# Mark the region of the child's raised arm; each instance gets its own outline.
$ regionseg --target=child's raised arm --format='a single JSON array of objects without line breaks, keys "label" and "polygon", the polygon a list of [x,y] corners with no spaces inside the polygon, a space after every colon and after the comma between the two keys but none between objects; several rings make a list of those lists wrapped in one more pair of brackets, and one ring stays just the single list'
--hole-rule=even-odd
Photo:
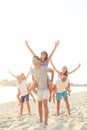
[{"label": "child's raised arm", "polygon": [[55,41],[55,45],[52,51],[48,57],[48,62],[50,60],[55,51],[57,47],[60,43],[59,39],[56,43]]},{"label": "child's raised arm", "polygon": [[34,95],[32,93],[30,88],[28,86],[28,91],[31,96],[32,97],[34,102],[36,102]]},{"label": "child's raised arm", "polygon": [[27,40],[25,40],[25,43],[27,47],[33,56],[35,56],[36,55],[32,49],[30,47]]},{"label": "child's raised arm", "polygon": [[15,76],[9,69],[9,73],[14,77],[17,78],[16,74]]},{"label": "child's raised arm", "polygon": [[69,72],[67,73],[70,74],[71,74],[77,70],[81,65],[80,63],[76,68]]},{"label": "child's raised arm", "polygon": [[30,67],[28,72],[26,76],[26,80],[29,76],[31,71],[31,67]]},{"label": "child's raised arm", "polygon": [[61,72],[57,70],[52,61],[51,59],[50,62],[54,70],[59,74],[61,74]]}]

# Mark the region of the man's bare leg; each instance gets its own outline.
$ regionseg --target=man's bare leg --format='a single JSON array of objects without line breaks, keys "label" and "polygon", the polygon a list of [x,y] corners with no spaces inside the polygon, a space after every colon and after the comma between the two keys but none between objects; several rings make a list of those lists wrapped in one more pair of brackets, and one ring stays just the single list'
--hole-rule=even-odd
[{"label": "man's bare leg", "polygon": [[42,112],[43,114],[42,105],[42,101],[38,101],[38,110],[40,118],[40,122],[42,122]]},{"label": "man's bare leg", "polygon": [[47,99],[45,99],[43,100],[44,110],[44,115],[45,125],[49,124],[48,123],[48,103]]}]

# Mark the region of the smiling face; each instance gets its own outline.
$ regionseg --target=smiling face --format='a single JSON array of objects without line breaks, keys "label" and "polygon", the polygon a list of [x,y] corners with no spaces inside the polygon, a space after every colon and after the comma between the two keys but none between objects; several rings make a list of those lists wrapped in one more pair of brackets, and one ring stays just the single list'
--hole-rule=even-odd
[{"label": "smiling face", "polygon": [[32,60],[33,65],[35,66],[40,65],[40,61],[39,57],[35,56],[34,56]]},{"label": "smiling face", "polygon": [[25,78],[26,78],[24,73],[21,73],[21,77],[23,81]]},{"label": "smiling face", "polygon": [[46,51],[42,51],[41,54],[40,58],[42,61],[47,60],[48,56],[47,52]]},{"label": "smiling face", "polygon": [[46,58],[46,54],[41,54],[40,58],[43,62]]},{"label": "smiling face", "polygon": [[22,80],[21,75],[18,75],[17,77],[18,83],[21,83]]},{"label": "smiling face", "polygon": [[61,79],[62,79],[63,82],[66,81],[67,77],[68,76],[63,74]]}]

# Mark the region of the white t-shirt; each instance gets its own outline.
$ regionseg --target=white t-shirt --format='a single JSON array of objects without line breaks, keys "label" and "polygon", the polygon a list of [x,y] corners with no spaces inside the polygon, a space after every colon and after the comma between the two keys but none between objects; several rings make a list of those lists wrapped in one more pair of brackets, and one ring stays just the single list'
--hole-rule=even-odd
[{"label": "white t-shirt", "polygon": [[67,79],[63,82],[61,79],[57,79],[55,83],[54,83],[57,87],[57,91],[55,92],[60,93],[61,93],[65,91],[67,89],[65,89],[68,84],[69,83],[70,83],[69,79]]},{"label": "white t-shirt", "polygon": [[19,90],[20,88],[21,96],[24,96],[28,94],[28,85],[27,87],[28,84],[26,80],[23,80],[21,84],[18,85]]},{"label": "white t-shirt", "polygon": [[31,73],[36,81],[37,81],[38,84],[37,89],[43,91],[44,90],[48,90],[48,81],[47,83],[48,79],[48,75],[47,74],[48,70],[50,70],[50,68],[43,66],[42,66],[38,69],[35,68],[31,69]]}]

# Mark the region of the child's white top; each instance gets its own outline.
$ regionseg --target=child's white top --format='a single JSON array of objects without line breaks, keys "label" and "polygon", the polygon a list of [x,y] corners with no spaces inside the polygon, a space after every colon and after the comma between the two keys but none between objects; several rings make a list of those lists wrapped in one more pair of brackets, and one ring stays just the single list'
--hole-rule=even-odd
[{"label": "child's white top", "polygon": [[67,79],[63,82],[61,79],[57,79],[55,83],[54,83],[57,87],[57,91],[55,92],[60,93],[61,93],[65,91],[68,84],[69,83],[70,83],[69,79]]},{"label": "child's white top", "polygon": [[27,87],[28,84],[26,80],[21,81],[23,82],[18,86],[19,90],[20,88],[21,96],[24,96],[28,94],[28,85]]}]

